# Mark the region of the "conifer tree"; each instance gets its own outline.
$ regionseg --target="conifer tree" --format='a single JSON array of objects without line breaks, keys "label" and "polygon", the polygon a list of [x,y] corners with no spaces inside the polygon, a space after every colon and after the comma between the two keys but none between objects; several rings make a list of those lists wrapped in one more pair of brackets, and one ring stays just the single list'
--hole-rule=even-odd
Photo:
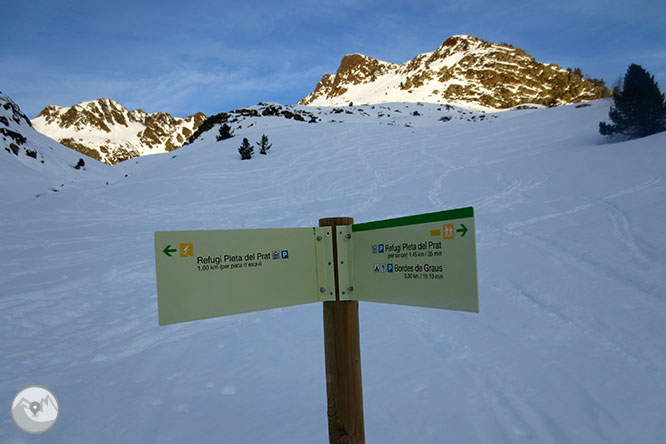
[{"label": "conifer tree", "polygon": [[257,142],[259,146],[260,150],[260,154],[262,154],[266,155],[268,150],[272,147],[272,146],[273,145],[268,143],[268,137],[264,134],[262,134],[261,141]]},{"label": "conifer tree", "polygon": [[251,159],[252,156],[254,152],[253,147],[249,142],[247,138],[244,138],[242,143],[238,150],[241,156],[242,161],[243,160],[247,159]]},{"label": "conifer tree", "polygon": [[616,134],[623,134],[633,139],[646,136],[666,130],[666,101],[653,77],[639,65],[631,64],[628,69],[624,78],[622,89],[615,89],[613,97],[614,103],[609,112],[609,117],[614,124],[608,124],[604,122],[599,122],[599,131],[602,135],[609,136]]},{"label": "conifer tree", "polygon": [[228,124],[224,123],[219,129],[219,134],[216,138],[217,141],[219,141],[227,139],[234,137],[234,135],[231,130],[231,128]]}]

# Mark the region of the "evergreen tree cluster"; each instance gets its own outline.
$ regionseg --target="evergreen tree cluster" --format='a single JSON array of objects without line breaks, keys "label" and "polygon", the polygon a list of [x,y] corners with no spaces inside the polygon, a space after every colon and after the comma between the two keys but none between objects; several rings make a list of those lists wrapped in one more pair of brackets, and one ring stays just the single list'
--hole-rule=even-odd
[{"label": "evergreen tree cluster", "polygon": [[623,81],[622,89],[616,87],[613,96],[614,103],[609,112],[609,117],[614,124],[599,122],[599,132],[603,135],[611,137],[616,134],[622,134],[632,139],[643,137],[666,130],[666,101],[664,95],[659,90],[658,86],[653,77],[639,65],[631,64],[628,69]]},{"label": "evergreen tree cluster", "polygon": [[[241,156],[241,160],[251,159],[254,152],[254,148],[252,144],[250,144],[248,139],[244,138],[242,143],[238,150]],[[265,155],[267,154],[267,151],[273,146],[268,141],[268,137],[264,134],[262,134],[261,140],[257,143],[260,150],[259,153]]]}]

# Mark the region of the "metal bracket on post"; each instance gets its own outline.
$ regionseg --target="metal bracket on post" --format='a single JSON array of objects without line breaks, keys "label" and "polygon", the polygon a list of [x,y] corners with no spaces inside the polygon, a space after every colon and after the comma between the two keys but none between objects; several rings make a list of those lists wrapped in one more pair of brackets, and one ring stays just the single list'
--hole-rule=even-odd
[{"label": "metal bracket on post", "polygon": [[332,227],[315,227],[314,231],[317,280],[317,289],[319,297],[319,301],[336,301],[335,290],[334,258],[332,244]]},{"label": "metal bracket on post", "polygon": [[354,278],[352,238],[352,230],[351,225],[336,226],[338,269],[338,281],[340,293],[339,298],[340,301],[351,300],[356,300],[354,289]]}]

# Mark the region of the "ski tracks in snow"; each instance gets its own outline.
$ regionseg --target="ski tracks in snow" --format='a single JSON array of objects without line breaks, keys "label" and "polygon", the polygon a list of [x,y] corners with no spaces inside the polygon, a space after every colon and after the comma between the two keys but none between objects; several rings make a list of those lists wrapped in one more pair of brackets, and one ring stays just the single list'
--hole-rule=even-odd
[{"label": "ski tracks in snow", "polygon": [[625,213],[606,200],[599,200],[598,204],[608,215],[611,219],[614,227],[613,231],[615,238],[625,245],[627,250],[637,259],[641,260],[647,265],[654,263],[659,260],[657,256],[648,253],[648,245],[638,240],[634,234],[629,221]]},{"label": "ski tracks in snow", "polygon": [[666,192],[666,186],[656,187],[662,181],[662,177],[650,177],[649,179],[637,185],[620,191],[612,194],[605,197],[605,199],[610,199],[618,197],[648,190],[652,189],[652,191],[661,192]]},{"label": "ski tracks in snow", "polygon": [[[386,180],[384,174],[378,169],[372,165],[368,157],[368,153],[365,144],[356,143],[356,153],[361,165],[365,171],[372,175],[371,183],[369,189],[364,193],[367,195],[367,199],[362,199],[360,203],[353,210],[351,214],[364,214],[380,201],[378,189],[384,185]],[[354,145],[354,140],[350,138],[349,142]]]},{"label": "ski tracks in snow", "polygon": [[[666,192],[666,187],[655,188],[661,182],[661,178],[651,178],[646,181],[633,187],[611,194],[600,199],[591,199],[586,202],[567,209],[509,223],[504,226],[504,231],[513,236],[524,235],[524,231],[520,229],[552,219],[569,217],[594,208],[599,208],[609,217],[613,225],[613,237],[623,244],[631,256],[640,261],[646,266],[650,267],[657,266],[666,270],[666,264],[663,259],[663,253],[661,254],[652,246],[638,237],[632,228],[630,221],[622,210],[612,203],[612,199],[634,193],[650,190],[657,192]],[[555,245],[554,241],[550,243]]]},{"label": "ski tracks in snow", "polygon": [[[587,270],[587,274],[591,276],[601,273],[607,278],[620,284],[629,285],[638,290],[638,294],[648,297],[666,310],[666,301],[661,293],[660,282],[648,282],[623,267],[615,265],[603,257],[579,249],[576,244],[570,245],[554,241],[547,236],[543,236],[512,231],[505,228],[506,233],[512,236],[527,239],[530,243],[542,248],[548,254],[557,258],[563,263],[570,264],[579,264]],[[644,257],[644,253],[629,238],[628,242],[632,251],[638,250],[640,257]],[[648,264],[654,267],[664,268],[662,264]]]},{"label": "ski tracks in snow", "polygon": [[503,189],[499,192],[489,196],[473,201],[472,204],[475,208],[486,208],[496,210],[500,210],[510,208],[514,205],[525,201],[525,193],[537,188],[548,182],[549,177],[546,175],[540,177],[536,177],[528,180],[521,178],[516,178],[509,183],[503,175],[499,173],[497,175],[497,182],[503,186]]},{"label": "ski tracks in snow", "polygon": [[[499,443],[532,442],[577,443],[576,434],[569,426],[573,420],[593,424],[595,433],[606,438],[606,442],[626,442],[628,436],[621,423],[587,387],[571,375],[571,370],[556,364],[543,361],[540,346],[528,337],[510,335],[487,324],[480,327],[493,330],[487,331],[481,337],[494,337],[499,349],[479,347],[472,338],[466,343],[450,340],[457,335],[444,334],[440,324],[434,324],[417,316],[412,316],[410,323],[412,328],[420,337],[421,343],[432,350],[432,365],[440,365],[447,370],[448,378],[464,382],[465,403],[457,408],[472,411],[493,426],[474,431],[477,442],[494,442]],[[511,287],[501,291],[505,294],[517,293],[531,301],[529,305],[540,311],[544,309],[543,305],[529,296],[523,289]],[[544,392],[537,390],[544,381],[559,381],[563,377],[571,383],[567,388],[553,388]],[[575,325],[575,320],[560,316],[557,312],[546,309],[548,314],[564,325]],[[519,349],[521,355],[511,366],[502,366],[501,362],[511,361],[504,353],[514,353]],[[578,413],[585,418],[575,418]],[[525,357],[532,354],[532,360]]]},{"label": "ski tracks in snow", "polygon": [[434,208],[439,208],[441,209],[450,207],[450,203],[443,202],[440,197],[443,183],[451,173],[462,169],[462,167],[457,166],[450,160],[442,158],[431,153],[427,150],[425,141],[421,140],[419,150],[424,157],[433,160],[435,164],[439,165],[443,171],[439,173],[432,186],[428,194],[428,199]]}]

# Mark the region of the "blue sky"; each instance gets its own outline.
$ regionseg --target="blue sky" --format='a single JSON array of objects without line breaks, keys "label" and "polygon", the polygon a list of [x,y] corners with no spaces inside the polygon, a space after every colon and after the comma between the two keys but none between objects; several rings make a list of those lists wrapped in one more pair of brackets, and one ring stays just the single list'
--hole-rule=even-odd
[{"label": "blue sky", "polygon": [[48,104],[70,106],[78,102],[109,96],[130,109],[141,108],[148,112],[165,111],[181,117],[201,110],[208,115],[269,100],[291,105],[312,91],[323,74],[335,72],[343,55],[356,52],[399,64],[421,53],[432,51],[453,34],[468,34],[497,43],[505,42],[524,49],[539,61],[580,68],[591,77],[603,78],[610,86],[623,75],[630,63],[638,63],[654,75],[662,90],[666,88],[666,3],[662,0],[624,1],[506,1],[498,0],[420,1],[413,5],[403,1],[236,1],[232,2],[176,1],[1,1],[5,20],[0,28],[2,68],[0,72],[0,91],[11,96],[31,118]]}]

